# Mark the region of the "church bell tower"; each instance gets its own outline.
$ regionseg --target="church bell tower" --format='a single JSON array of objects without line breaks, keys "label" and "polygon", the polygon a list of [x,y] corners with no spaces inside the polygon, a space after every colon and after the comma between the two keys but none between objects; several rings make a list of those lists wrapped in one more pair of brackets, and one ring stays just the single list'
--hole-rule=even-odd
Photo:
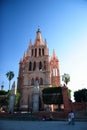
[{"label": "church bell tower", "polygon": [[20,60],[19,67],[18,84],[18,91],[19,91],[21,95],[20,104],[20,109],[23,110],[31,109],[34,110],[34,108],[35,104],[33,102],[35,95],[34,96],[35,90],[35,84],[38,80],[39,92],[39,101],[38,106],[39,106],[38,110],[45,108],[42,100],[42,90],[47,87],[58,86],[60,85],[60,81],[59,66],[59,61],[54,51],[53,52],[52,58],[50,58],[49,54],[49,50],[47,44],[46,39],[43,41],[40,29],[39,27],[36,33],[36,37],[34,43],[34,45],[30,39],[29,45],[27,50],[24,54],[23,58]]}]

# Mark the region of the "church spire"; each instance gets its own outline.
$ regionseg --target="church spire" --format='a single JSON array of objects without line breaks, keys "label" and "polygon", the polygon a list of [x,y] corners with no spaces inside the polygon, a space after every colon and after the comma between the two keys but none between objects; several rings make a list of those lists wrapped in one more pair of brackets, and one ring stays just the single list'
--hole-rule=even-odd
[{"label": "church spire", "polygon": [[37,45],[42,45],[42,38],[40,28],[38,26],[38,29],[36,33],[36,37],[34,45],[39,46]]},{"label": "church spire", "polygon": [[53,50],[53,58],[57,56],[56,55],[54,49]]},{"label": "church spire", "polygon": [[59,61],[57,56],[56,55],[54,48],[53,50],[52,59],[57,60],[55,61]]}]

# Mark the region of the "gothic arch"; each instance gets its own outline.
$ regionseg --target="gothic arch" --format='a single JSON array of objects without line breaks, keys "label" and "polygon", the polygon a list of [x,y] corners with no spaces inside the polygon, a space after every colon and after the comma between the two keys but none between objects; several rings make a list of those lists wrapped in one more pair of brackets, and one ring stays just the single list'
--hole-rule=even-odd
[{"label": "gothic arch", "polygon": [[29,62],[29,71],[33,70],[32,69],[32,62]]},{"label": "gothic arch", "polygon": [[41,56],[41,48],[39,48],[39,56]]},{"label": "gothic arch", "polygon": [[32,78],[31,81],[31,85],[34,85],[34,78]]},{"label": "gothic arch", "polygon": [[57,68],[53,68],[53,76],[58,76],[58,72]]},{"label": "gothic arch", "polygon": [[44,79],[40,78],[39,83],[41,85],[43,85],[43,80]]},{"label": "gothic arch", "polygon": [[46,61],[44,61],[44,70],[46,70]]},{"label": "gothic arch", "polygon": [[42,68],[42,62],[40,60],[39,65],[39,70],[43,69]]},{"label": "gothic arch", "polygon": [[34,50],[32,48],[32,57],[33,55]]},{"label": "gothic arch", "polygon": [[37,69],[36,68],[36,62],[34,60],[33,66],[33,70]]},{"label": "gothic arch", "polygon": [[44,57],[44,47],[42,50],[42,54]]},{"label": "gothic arch", "polygon": [[35,47],[35,57],[37,57],[37,49]]}]

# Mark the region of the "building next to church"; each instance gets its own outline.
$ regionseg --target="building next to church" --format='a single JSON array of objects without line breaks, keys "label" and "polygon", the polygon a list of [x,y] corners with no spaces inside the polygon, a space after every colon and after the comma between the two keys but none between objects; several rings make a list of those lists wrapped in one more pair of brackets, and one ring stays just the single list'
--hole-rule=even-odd
[{"label": "building next to church", "polygon": [[[49,49],[51,48],[48,48],[46,40],[43,41],[42,38],[41,32],[39,28],[38,29],[36,33],[36,37],[34,43],[30,40],[29,46],[27,50],[24,54],[23,58],[20,60],[19,67],[18,84],[18,91],[19,91],[21,95],[20,102],[20,110],[25,110],[30,109],[34,110],[35,105],[35,101],[37,103],[38,101],[38,106],[37,110],[40,111],[38,110],[46,109],[47,106],[43,104],[42,95],[42,90],[47,87],[52,87],[56,86],[56,87],[60,86],[60,74],[59,65],[59,61],[56,55],[54,50],[53,49],[53,53],[51,58],[49,54]],[[39,87],[37,88],[39,89],[35,90],[37,86]]]}]

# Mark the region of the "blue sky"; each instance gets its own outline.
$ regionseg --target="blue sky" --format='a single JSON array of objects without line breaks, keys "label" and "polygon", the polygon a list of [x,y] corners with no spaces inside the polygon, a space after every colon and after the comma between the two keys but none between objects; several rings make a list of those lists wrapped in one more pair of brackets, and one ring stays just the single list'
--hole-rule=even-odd
[{"label": "blue sky", "polygon": [[36,32],[38,28],[39,25],[41,30],[43,40],[46,38],[49,49],[50,57],[52,54],[52,50],[54,49],[59,59],[60,63],[60,74],[62,75],[67,72],[70,76],[70,82],[67,86],[73,91],[84,88],[87,88],[87,83],[86,79],[87,71],[87,0],[0,0],[0,87],[1,86],[3,81],[4,83],[4,89],[8,90],[8,81],[5,75],[9,70],[15,71],[14,72],[15,76],[12,82],[15,80],[17,81],[18,74],[19,64],[20,59],[22,58],[24,53],[27,49],[29,44],[30,39],[34,42],[36,36]]}]

